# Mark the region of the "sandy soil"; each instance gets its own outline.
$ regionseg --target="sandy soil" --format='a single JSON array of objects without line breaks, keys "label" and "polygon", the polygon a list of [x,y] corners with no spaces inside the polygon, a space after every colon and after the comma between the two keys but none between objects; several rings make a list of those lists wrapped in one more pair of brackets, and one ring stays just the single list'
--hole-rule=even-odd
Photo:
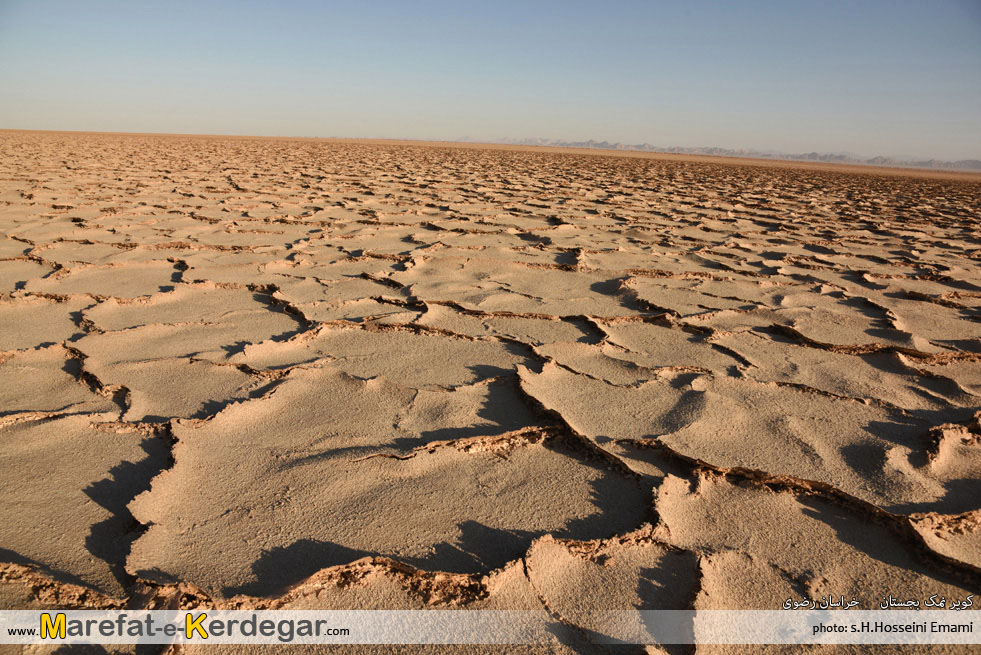
[{"label": "sandy soil", "polygon": [[981,177],[657,156],[370,142],[0,132],[0,603],[1,607],[546,608],[556,619],[582,629],[582,639],[550,650],[589,653],[590,615],[596,609],[779,608],[787,597],[855,596],[873,610],[883,595],[963,597],[981,587]]}]

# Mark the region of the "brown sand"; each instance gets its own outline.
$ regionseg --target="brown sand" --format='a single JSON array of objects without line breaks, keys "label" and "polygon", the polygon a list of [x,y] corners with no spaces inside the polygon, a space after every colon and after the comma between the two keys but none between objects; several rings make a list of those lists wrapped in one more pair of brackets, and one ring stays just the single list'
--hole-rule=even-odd
[{"label": "brown sand", "polygon": [[604,609],[778,609],[786,597],[856,596],[871,610],[884,594],[965,596],[981,587],[981,177],[662,156],[411,143],[0,132],[0,562],[0,607],[545,608],[557,619],[582,629],[582,643],[557,645],[554,652],[588,651],[591,612]]}]

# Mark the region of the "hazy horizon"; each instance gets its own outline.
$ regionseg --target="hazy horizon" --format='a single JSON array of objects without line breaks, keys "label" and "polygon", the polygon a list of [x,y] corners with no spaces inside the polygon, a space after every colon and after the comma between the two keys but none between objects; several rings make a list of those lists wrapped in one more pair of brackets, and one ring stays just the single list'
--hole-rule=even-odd
[{"label": "hazy horizon", "polygon": [[880,2],[802,6],[768,2],[664,4],[625,2],[602,8],[582,3],[499,4],[464,8],[452,3],[336,3],[290,2],[271,7],[250,3],[32,3],[0,1],[0,128],[27,129],[457,140],[464,136],[480,141],[533,138],[801,153],[811,152],[953,160],[981,159],[981,4],[967,0],[932,3]]}]

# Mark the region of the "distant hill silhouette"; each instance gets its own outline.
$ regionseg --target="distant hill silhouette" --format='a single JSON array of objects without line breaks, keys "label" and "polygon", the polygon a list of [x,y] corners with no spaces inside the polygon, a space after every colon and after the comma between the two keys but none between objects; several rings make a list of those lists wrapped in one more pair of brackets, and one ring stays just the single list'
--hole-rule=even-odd
[{"label": "distant hill silhouette", "polygon": [[[646,143],[640,144],[626,144],[615,142],[588,140],[584,141],[573,141],[537,138],[513,139],[495,139],[488,142],[504,144],[636,151],[665,153],[760,158],[880,166],[954,170],[981,171],[981,159],[969,159],[952,161],[935,159],[908,159],[879,156],[867,158],[847,154],[810,152],[795,154],[744,149],[730,149],[715,147],[662,147]],[[463,142],[487,141],[463,137],[456,140]]]}]

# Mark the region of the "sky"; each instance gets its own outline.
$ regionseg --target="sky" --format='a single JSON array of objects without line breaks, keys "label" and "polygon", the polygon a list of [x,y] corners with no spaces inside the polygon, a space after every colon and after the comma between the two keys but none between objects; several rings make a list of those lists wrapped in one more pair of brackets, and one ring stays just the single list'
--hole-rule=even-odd
[{"label": "sky", "polygon": [[0,0],[0,128],[298,136],[492,140],[506,138],[589,140],[690,147],[710,146],[795,153],[812,151],[943,159],[981,158],[981,0],[860,1],[620,2],[539,1],[278,1],[119,2]]}]

